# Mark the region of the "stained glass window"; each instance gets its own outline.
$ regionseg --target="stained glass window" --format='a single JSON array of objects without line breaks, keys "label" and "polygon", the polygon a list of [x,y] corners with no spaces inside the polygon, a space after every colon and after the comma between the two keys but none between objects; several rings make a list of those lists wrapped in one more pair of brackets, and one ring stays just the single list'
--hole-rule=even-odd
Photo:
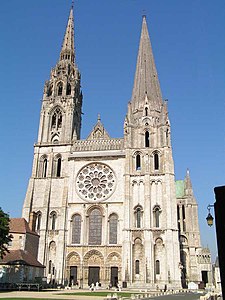
[{"label": "stained glass window", "polygon": [[81,228],[81,216],[77,214],[75,214],[72,219],[72,244],[80,244]]},{"label": "stained glass window", "polygon": [[89,216],[89,244],[92,245],[99,245],[101,244],[102,230],[102,217],[101,213],[99,209],[96,208],[92,210]]},{"label": "stained glass window", "polygon": [[118,218],[116,214],[112,214],[109,219],[109,244],[117,244],[117,230]]}]

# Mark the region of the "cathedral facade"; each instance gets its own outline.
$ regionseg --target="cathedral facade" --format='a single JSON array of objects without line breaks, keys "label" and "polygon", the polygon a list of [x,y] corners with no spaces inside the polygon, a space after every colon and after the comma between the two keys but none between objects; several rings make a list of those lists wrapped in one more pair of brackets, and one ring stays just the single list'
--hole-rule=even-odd
[{"label": "cathedral facade", "polygon": [[186,287],[189,281],[211,283],[210,251],[201,247],[198,220],[198,207],[192,191],[190,176],[188,171],[184,181],[175,182],[174,165],[170,135],[171,129],[168,115],[167,104],[162,98],[158,77],[155,65],[145,16],[143,17],[141,34],[132,97],[129,103],[124,122],[124,136],[120,138],[111,138],[105,129],[99,117],[92,131],[86,139],[80,139],[82,107],[83,96],[81,90],[81,75],[75,62],[73,9],[71,9],[59,59],[55,67],[51,70],[50,79],[45,83],[40,118],[38,140],[34,148],[33,166],[23,207],[23,217],[34,226],[40,237],[38,253],[38,259],[46,268],[46,276],[49,282],[79,284],[82,288],[99,281],[104,286],[120,284],[124,286],[158,288],[164,287],[173,288]]}]

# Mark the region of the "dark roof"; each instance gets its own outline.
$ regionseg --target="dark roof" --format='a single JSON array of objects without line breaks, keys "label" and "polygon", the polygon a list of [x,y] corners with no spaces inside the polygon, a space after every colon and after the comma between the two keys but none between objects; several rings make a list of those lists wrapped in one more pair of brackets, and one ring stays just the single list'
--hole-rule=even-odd
[{"label": "dark roof", "polygon": [[29,233],[34,235],[38,235],[37,233],[31,230],[27,221],[23,218],[11,218],[10,221],[10,233],[22,233],[24,234]]},{"label": "dark roof", "polygon": [[4,256],[0,261],[1,266],[3,264],[13,265],[18,264],[44,268],[44,266],[39,262],[38,262],[36,258],[32,256],[29,252],[22,250],[12,250]]}]

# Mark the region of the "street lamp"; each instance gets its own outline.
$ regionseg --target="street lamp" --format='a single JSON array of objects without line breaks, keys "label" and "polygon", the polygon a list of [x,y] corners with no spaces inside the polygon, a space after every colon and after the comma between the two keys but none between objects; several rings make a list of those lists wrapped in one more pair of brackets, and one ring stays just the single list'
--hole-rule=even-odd
[{"label": "street lamp", "polygon": [[212,227],[211,226],[213,225],[213,221],[214,219],[210,212],[211,207],[214,207],[214,205],[209,205],[207,206],[208,212],[208,216],[206,218],[208,226]]}]

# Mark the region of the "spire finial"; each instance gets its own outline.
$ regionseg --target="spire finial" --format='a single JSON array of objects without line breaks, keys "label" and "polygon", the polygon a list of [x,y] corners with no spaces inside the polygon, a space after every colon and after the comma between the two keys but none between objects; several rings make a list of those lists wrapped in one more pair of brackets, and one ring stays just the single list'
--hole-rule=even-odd
[{"label": "spire finial", "polygon": [[98,121],[101,121],[100,113],[98,113]]},{"label": "spire finial", "polygon": [[74,6],[74,0],[72,0],[72,4],[71,7],[73,10]]},{"label": "spire finial", "polygon": [[146,10],[144,8],[142,11],[142,18],[144,19],[145,18],[146,20]]}]

